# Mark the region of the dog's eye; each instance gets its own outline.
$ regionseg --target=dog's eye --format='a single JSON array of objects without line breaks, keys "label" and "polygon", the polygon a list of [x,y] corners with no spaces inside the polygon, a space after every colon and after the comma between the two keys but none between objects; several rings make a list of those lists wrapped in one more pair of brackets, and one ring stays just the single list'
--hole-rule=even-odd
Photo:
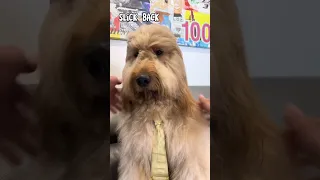
[{"label": "dog's eye", "polygon": [[161,49],[157,49],[153,52],[158,56],[159,56],[163,54],[163,51]]},{"label": "dog's eye", "polygon": [[138,51],[134,53],[134,57],[138,57],[139,53],[139,51]]}]

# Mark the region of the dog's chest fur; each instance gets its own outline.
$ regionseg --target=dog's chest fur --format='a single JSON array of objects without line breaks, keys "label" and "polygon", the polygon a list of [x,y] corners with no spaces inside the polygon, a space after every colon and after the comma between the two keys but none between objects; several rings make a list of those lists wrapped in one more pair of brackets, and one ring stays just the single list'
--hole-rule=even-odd
[{"label": "dog's chest fur", "polygon": [[[169,167],[170,179],[183,179],[181,174],[182,172],[187,179],[194,179],[200,174],[204,174],[203,177],[207,176],[206,172],[198,173],[204,169],[200,168],[209,168],[210,148],[209,127],[207,128],[193,117],[184,115],[178,116],[172,114],[172,108],[163,106],[147,106],[141,108],[133,113],[124,113],[122,118],[118,125],[119,133],[119,139],[121,143],[120,175],[120,179],[145,179],[143,178],[150,179],[151,165],[152,146],[155,128],[154,120],[162,120],[166,143],[167,156]],[[139,166],[135,171],[142,172],[143,176],[136,174],[136,177],[130,177],[121,176],[121,174],[135,174],[123,171],[129,171],[135,168],[134,166]],[[193,167],[194,174],[190,174],[191,172],[188,166],[191,163],[196,163]],[[128,164],[132,164],[132,168],[124,168],[121,166],[128,166]]]}]

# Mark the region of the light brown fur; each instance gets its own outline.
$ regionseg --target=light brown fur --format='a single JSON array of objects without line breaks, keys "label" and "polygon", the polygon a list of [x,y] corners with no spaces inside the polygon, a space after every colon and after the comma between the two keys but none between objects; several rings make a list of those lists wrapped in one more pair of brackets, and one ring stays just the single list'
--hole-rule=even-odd
[{"label": "light brown fur", "polygon": [[269,118],[261,104],[253,88],[247,67],[243,40],[237,12],[236,4],[234,0],[214,0],[211,11],[212,15],[212,43],[211,53],[214,57],[211,70],[212,74],[212,95],[213,99],[212,104],[212,113],[213,159],[212,163],[213,169],[213,178],[219,180],[291,180],[298,179],[297,171],[290,161],[282,135],[282,130]]},{"label": "light brown fur", "polygon": [[[80,0],[68,1],[62,0],[53,2],[45,19],[39,35],[40,82],[37,90],[35,103],[36,109],[40,124],[43,129],[43,137],[42,144],[45,152],[38,157],[38,165],[32,164],[27,165],[24,171],[27,171],[23,178],[26,180],[48,180],[52,178],[62,180],[75,180],[108,179],[110,175],[109,172],[109,116],[105,104],[96,104],[95,97],[108,96],[109,87],[103,81],[102,83],[93,78],[88,72],[84,64],[83,54],[89,46],[102,42],[109,34],[108,17],[109,2],[100,0]],[[15,174],[24,174],[22,171]],[[104,103],[109,103],[106,98]],[[107,73],[106,77],[107,81],[109,77]]]},{"label": "light brown fur", "polygon": [[[119,180],[149,180],[151,177],[151,163],[152,143],[153,133],[155,128],[153,120],[160,119],[164,121],[164,129],[166,137],[166,145],[170,176],[170,180],[203,180],[210,179],[210,143],[209,124],[201,112],[196,102],[193,98],[188,87],[182,55],[173,35],[168,28],[156,24],[141,26],[138,30],[132,33],[128,37],[127,62],[123,71],[123,83],[122,96],[124,107],[122,120],[119,124],[119,138],[121,142],[121,149],[119,173]],[[143,90],[136,85],[135,78],[142,73],[146,73],[150,75],[152,79],[147,90]],[[155,55],[154,51],[159,50],[163,50],[163,54],[159,56]],[[151,91],[156,92],[156,97],[153,97]],[[138,53],[137,57],[133,56]]]}]

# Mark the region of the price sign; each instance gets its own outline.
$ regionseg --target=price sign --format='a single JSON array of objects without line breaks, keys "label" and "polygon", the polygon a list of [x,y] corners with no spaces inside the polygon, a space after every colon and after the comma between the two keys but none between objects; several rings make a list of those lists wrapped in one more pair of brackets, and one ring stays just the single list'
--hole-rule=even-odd
[{"label": "price sign", "polygon": [[191,22],[190,26],[188,21],[186,21],[182,26],[185,30],[185,37],[184,35],[185,41],[189,41],[189,38],[191,38],[191,40],[195,42],[199,42],[200,40],[200,39],[205,43],[210,43],[210,26],[209,24],[205,24],[201,26],[200,26],[198,22]]},{"label": "price sign", "polygon": [[[113,39],[126,39],[128,33],[135,30],[141,25],[155,23],[167,26],[177,38],[178,45],[205,48],[210,48],[210,0],[166,0],[168,1],[158,0],[143,1],[129,0],[124,6],[121,0],[115,0],[110,3],[110,37]],[[146,21],[140,17],[140,14],[149,15],[146,17],[153,17]]]}]

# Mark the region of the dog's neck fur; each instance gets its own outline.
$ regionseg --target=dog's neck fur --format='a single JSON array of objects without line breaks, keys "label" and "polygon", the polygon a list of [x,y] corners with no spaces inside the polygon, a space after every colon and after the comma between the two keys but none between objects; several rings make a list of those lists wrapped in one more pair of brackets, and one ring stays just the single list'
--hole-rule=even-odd
[{"label": "dog's neck fur", "polygon": [[133,100],[127,97],[123,96],[124,109],[123,112],[127,114],[131,114],[133,116],[144,116],[144,120],[152,120],[161,112],[163,116],[167,117],[167,119],[171,119],[171,117],[183,116],[187,117],[188,116],[197,116],[197,112],[200,112],[199,108],[190,91],[187,85],[185,85],[182,91],[182,93],[175,98],[168,96],[163,96],[154,101],[154,99],[150,100]]}]

